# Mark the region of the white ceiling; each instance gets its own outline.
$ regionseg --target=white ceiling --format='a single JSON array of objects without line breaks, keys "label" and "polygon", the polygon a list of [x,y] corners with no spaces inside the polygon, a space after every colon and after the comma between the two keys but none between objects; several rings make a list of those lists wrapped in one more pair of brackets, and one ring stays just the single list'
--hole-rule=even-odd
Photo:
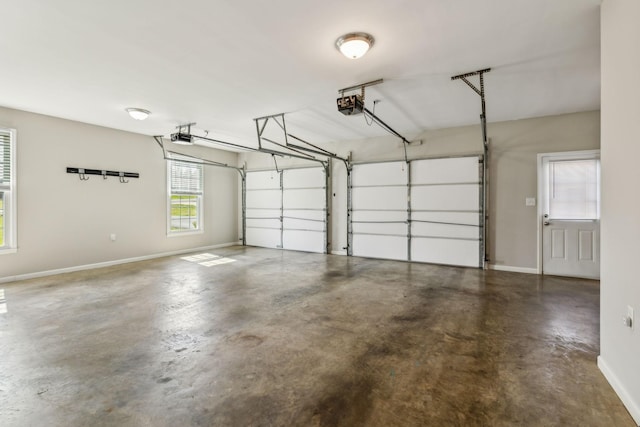
[{"label": "white ceiling", "polygon": [[[336,111],[337,89],[381,78],[385,83],[366,90],[367,108],[379,98],[375,114],[409,139],[424,130],[479,123],[480,98],[461,81],[451,81],[450,76],[489,67],[493,70],[485,76],[488,122],[598,109],[600,104],[600,0],[333,0],[313,1],[291,0],[188,0],[176,1],[154,0],[0,0],[3,22],[0,28],[0,105],[149,135],[168,134],[179,124],[197,121],[197,128],[209,130],[209,136],[244,145],[256,146],[255,117],[286,112],[288,131],[313,143],[357,139],[385,134],[381,128],[366,125],[363,116],[347,117]],[[371,51],[358,61],[345,58],[333,47],[337,36],[354,31],[367,31],[377,39]],[[150,109],[153,114],[144,122],[133,121],[124,111],[127,106]]]}]

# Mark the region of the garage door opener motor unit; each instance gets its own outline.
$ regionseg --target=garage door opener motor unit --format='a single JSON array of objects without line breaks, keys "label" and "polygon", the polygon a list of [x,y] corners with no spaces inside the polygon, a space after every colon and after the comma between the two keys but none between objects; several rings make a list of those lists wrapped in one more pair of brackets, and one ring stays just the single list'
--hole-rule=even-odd
[{"label": "garage door opener motor unit", "polygon": [[339,112],[343,114],[348,116],[362,113],[364,108],[364,103],[361,95],[354,94],[354,95],[343,96],[337,99],[337,104]]},{"label": "garage door opener motor unit", "polygon": [[194,142],[193,137],[191,134],[191,125],[194,125],[196,123],[189,123],[189,124],[177,126],[178,132],[170,134],[171,141],[176,144],[187,145],[192,145]]}]

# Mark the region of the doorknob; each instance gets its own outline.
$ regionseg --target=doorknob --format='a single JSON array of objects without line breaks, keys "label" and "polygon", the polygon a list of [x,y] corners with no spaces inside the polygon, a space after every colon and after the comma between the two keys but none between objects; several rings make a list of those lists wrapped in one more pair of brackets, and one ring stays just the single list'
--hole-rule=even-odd
[{"label": "doorknob", "polygon": [[546,226],[550,225],[550,221],[545,221],[542,223]]}]

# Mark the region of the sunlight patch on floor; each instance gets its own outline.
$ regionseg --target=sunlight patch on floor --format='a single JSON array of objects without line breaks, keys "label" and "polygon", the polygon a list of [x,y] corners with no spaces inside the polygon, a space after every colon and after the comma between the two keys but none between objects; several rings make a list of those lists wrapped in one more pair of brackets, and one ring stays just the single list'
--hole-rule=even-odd
[{"label": "sunlight patch on floor", "polygon": [[218,265],[231,263],[237,261],[234,259],[228,258],[208,253],[203,253],[201,254],[193,255],[185,257],[181,257],[181,259],[187,261],[197,263],[200,265],[207,267]]}]

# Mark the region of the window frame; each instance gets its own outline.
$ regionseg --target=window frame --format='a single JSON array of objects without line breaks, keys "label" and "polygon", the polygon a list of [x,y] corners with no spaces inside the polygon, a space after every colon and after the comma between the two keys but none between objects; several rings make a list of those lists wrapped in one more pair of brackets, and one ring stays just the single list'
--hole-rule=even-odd
[{"label": "window frame", "polygon": [[3,193],[3,243],[0,247],[0,255],[15,253],[17,252],[17,189],[16,172],[17,158],[16,147],[17,133],[16,129],[0,127],[0,132],[4,132],[9,134],[9,149],[10,153],[9,164],[10,171],[9,180],[9,185],[4,184],[0,184],[0,192]]},{"label": "window frame", "polygon": [[[166,159],[166,173],[167,177],[166,184],[167,195],[166,208],[167,221],[166,222],[166,231],[167,237],[173,237],[195,235],[204,233],[204,170],[203,163],[188,157],[183,157],[175,154],[171,154],[170,158]],[[185,230],[177,229],[173,229],[171,224],[172,220],[171,210],[172,206],[172,195],[189,195],[197,197],[197,211],[196,215],[198,228]],[[181,162],[191,164],[200,164],[200,193],[181,193],[177,194],[172,192],[172,175],[171,171],[173,162]]]},{"label": "window frame", "polygon": [[[550,164],[555,161],[592,160],[597,160],[597,174],[597,218],[589,219],[576,219],[552,218],[555,220],[580,221],[600,221],[601,209],[601,172],[600,149],[586,150],[564,152],[538,153],[538,217],[543,219],[543,215],[549,214],[549,206],[547,198],[547,192],[549,189],[549,180]],[[538,233],[541,237],[541,228]],[[538,221],[540,227],[541,221]]]},{"label": "window frame", "polygon": [[[550,220],[569,221],[596,221],[600,220],[600,183],[601,179],[600,174],[600,158],[595,156],[592,158],[564,158],[547,160],[547,189],[548,199],[545,200],[547,213]],[[585,192],[585,197],[581,200],[567,200],[584,206],[585,212],[581,215],[575,212],[567,214],[566,207],[563,214],[557,213],[557,211],[564,211],[561,207],[554,204],[556,198],[555,194],[559,187],[567,182],[557,183],[556,166],[561,166],[575,162],[593,162],[593,175],[588,178],[593,178],[593,182],[588,182],[584,185],[592,184],[592,190],[590,193],[588,188],[584,188]]]}]

